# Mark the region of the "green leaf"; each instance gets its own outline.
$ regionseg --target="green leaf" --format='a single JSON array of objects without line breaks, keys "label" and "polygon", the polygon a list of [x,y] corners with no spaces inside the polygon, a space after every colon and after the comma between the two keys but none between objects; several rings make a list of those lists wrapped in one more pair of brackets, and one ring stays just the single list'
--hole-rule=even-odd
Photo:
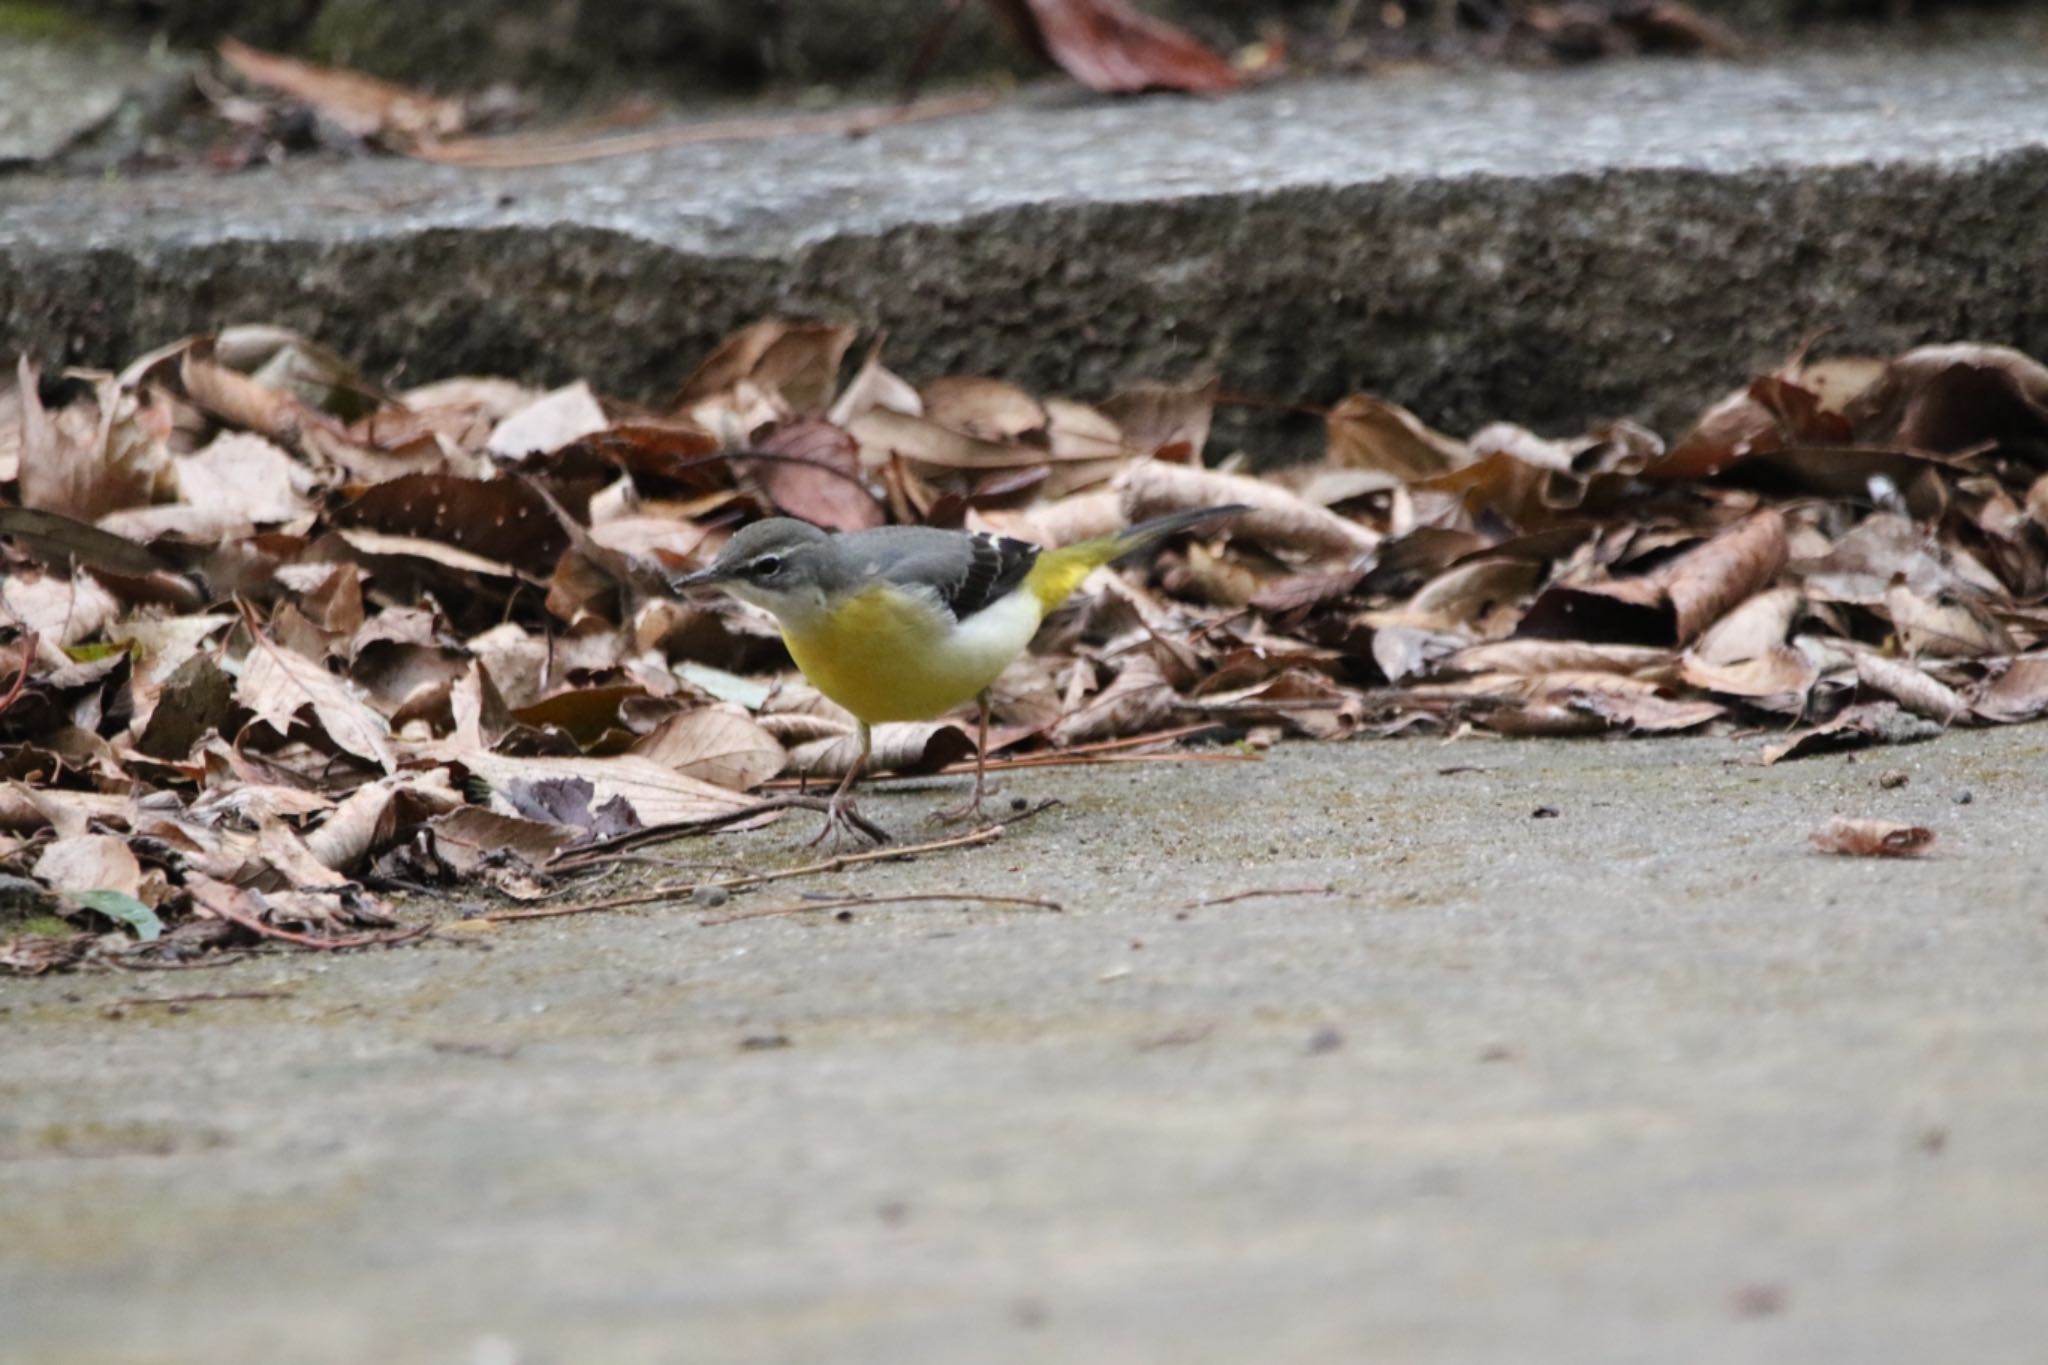
[{"label": "green leaf", "polygon": [[155,911],[127,893],[108,890],[93,890],[72,893],[70,899],[79,905],[132,928],[142,941],[154,941],[163,933],[163,926]]},{"label": "green leaf", "polygon": [[718,700],[736,703],[751,711],[758,711],[768,698],[772,690],[770,685],[692,661],[684,661],[674,666],[674,672],[688,682],[698,687]]}]

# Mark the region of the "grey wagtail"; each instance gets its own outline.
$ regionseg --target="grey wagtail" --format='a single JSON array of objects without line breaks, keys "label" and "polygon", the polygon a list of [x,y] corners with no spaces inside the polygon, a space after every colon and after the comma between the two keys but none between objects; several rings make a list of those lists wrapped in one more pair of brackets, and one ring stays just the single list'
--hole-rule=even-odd
[{"label": "grey wagtail", "polygon": [[972,698],[980,699],[980,728],[973,793],[964,805],[940,816],[951,821],[977,815],[984,796],[990,684],[1028,645],[1046,615],[1066,599],[1094,569],[1199,523],[1244,510],[1230,506],[1188,511],[1147,521],[1119,533],[1046,551],[1033,543],[994,535],[920,527],[888,527],[834,534],[797,520],[777,517],[749,525],[733,536],[708,568],[675,580],[678,591],[719,588],[774,615],[793,660],[814,686],[858,720],[861,752],[828,803],[826,833],[850,828],[877,840],[885,836],[855,811],[850,790],[871,756],[871,726],[885,721],[932,720]]}]

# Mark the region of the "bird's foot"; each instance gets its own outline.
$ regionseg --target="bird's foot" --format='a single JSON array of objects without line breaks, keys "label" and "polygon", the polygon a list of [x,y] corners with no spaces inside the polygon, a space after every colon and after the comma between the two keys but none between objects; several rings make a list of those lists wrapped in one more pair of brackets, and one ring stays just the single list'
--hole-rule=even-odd
[{"label": "bird's foot", "polygon": [[1000,789],[995,784],[987,784],[977,781],[968,799],[961,804],[937,810],[927,817],[928,824],[951,825],[969,822],[984,823],[995,823],[984,809],[984,798],[997,795]]},{"label": "bird's foot", "polygon": [[849,795],[839,794],[816,806],[826,815],[825,824],[808,844],[814,847],[830,836],[835,853],[845,837],[850,834],[876,845],[883,845],[893,842],[892,837],[882,828],[860,813]]}]

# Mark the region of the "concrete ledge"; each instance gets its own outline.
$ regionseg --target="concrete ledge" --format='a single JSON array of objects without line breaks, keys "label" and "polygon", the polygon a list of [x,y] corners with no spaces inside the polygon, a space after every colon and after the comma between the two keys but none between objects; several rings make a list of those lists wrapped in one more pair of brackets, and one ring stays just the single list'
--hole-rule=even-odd
[{"label": "concrete ledge", "polygon": [[1218,371],[1231,390],[1320,402],[1360,387],[1388,395],[1455,429],[1500,416],[1551,426],[1627,412],[1670,427],[1727,383],[1824,329],[1829,349],[1883,349],[1964,336],[2048,350],[2048,71],[2022,54],[1976,50],[1811,59],[1777,67],[1635,62],[1566,74],[1494,73],[1284,86],[1225,101],[1030,99],[979,117],[846,139],[700,147],[561,169],[483,174],[389,160],[112,184],[10,179],[0,209],[0,342],[56,359],[109,362],[186,331],[252,318],[293,323],[386,372],[420,380],[467,370],[596,380],[624,394],[658,395],[722,332],[766,312],[838,314],[887,330],[895,363],[916,375],[966,369],[1087,395],[1129,378]]}]

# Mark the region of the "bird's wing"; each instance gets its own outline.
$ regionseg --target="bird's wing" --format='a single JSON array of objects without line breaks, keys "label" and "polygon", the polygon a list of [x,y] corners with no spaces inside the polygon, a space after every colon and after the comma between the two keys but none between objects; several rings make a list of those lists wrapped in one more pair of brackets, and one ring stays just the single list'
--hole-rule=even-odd
[{"label": "bird's wing", "polygon": [[879,578],[896,586],[928,592],[958,620],[965,620],[1018,589],[1039,557],[1039,547],[1028,542],[986,533],[970,533],[918,527],[891,527],[850,533],[840,538],[840,548],[850,555],[857,579]]}]

